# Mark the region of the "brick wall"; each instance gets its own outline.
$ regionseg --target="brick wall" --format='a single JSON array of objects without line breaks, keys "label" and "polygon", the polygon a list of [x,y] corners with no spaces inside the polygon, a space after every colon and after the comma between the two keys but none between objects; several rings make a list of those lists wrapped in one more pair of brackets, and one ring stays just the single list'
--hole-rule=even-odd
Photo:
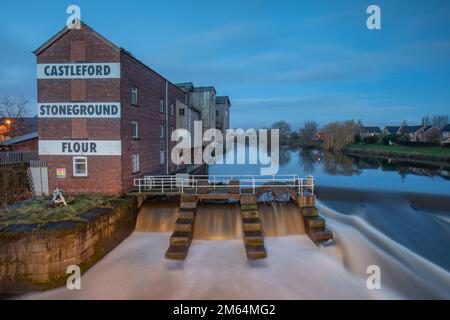
[{"label": "brick wall", "polygon": [[[176,106],[176,99],[184,101],[184,92],[168,82],[168,98],[166,102],[166,79],[105,40],[96,36],[94,32],[82,25],[82,30],[72,30],[66,33],[37,56],[37,63],[72,63],[76,62],[121,63],[121,79],[51,80],[38,80],[38,102],[121,102],[122,113],[120,119],[54,119],[40,118],[38,122],[39,128],[39,139],[44,140],[82,139],[97,140],[122,140],[122,156],[88,156],[88,178],[73,177],[72,156],[40,156],[49,163],[49,185],[51,190],[58,186],[68,193],[104,193],[108,194],[125,192],[132,188],[134,178],[147,174],[166,174],[166,164],[160,165],[160,151],[165,151],[165,162],[169,161],[169,172],[179,169],[170,160],[171,149],[176,144],[169,141],[169,151],[166,150],[166,138],[170,139],[171,130],[176,128],[175,112],[171,116],[170,105]],[[131,104],[131,86],[138,88],[138,102],[137,106]],[[132,155],[139,155],[139,172],[132,173]],[[56,168],[66,168],[66,179],[56,179]],[[138,123],[138,139],[132,138],[132,120]],[[164,112],[168,112],[168,124],[166,129],[165,122],[165,113],[160,113],[160,99],[164,100]],[[161,126],[164,126],[164,137],[160,138]]]},{"label": "brick wall", "polygon": [[11,150],[14,151],[37,151],[38,147],[38,140],[39,139],[35,138],[23,142],[17,143],[11,146]]},{"label": "brick wall", "polygon": [[[176,129],[176,120],[175,111],[177,99],[184,100],[184,92],[179,89],[169,82],[168,85],[168,129],[165,128],[166,96],[166,80],[156,73],[136,61],[123,52],[121,62],[121,70],[122,119],[122,155],[124,189],[127,190],[131,188],[133,184],[133,179],[144,174],[166,174],[166,165],[160,165],[160,151],[166,152],[166,136],[168,133],[170,142],[171,128]],[[140,159],[140,170],[136,173],[132,174],[132,155],[138,154]],[[131,89],[132,85],[138,89],[138,102],[137,106],[131,105]],[[131,138],[131,129],[132,121],[137,121],[139,135],[138,139]],[[170,160],[171,150],[175,143],[169,143],[169,155],[165,154],[165,160],[169,162],[169,171],[172,172],[176,167]],[[164,100],[164,112],[160,113],[160,99]],[[164,138],[160,138],[161,134],[161,126],[164,126]],[[174,112],[171,116],[170,105],[174,104]]]},{"label": "brick wall", "polygon": [[[61,187],[66,193],[81,194],[92,193],[115,194],[122,192],[121,165],[121,156],[88,156],[88,177],[73,177],[73,156],[50,156],[46,155],[39,158],[48,161],[49,169],[49,186],[51,191],[57,186]],[[66,33],[37,56],[37,63],[110,62],[120,62],[120,50],[116,48],[97,36],[87,28],[83,27],[79,30],[72,30]],[[120,101],[120,79],[96,79],[68,80],[38,79],[38,103],[55,102],[111,102]],[[100,140],[121,140],[120,119],[55,119],[39,118],[38,123],[39,140],[48,140],[81,139]],[[56,179],[56,168],[66,168],[66,179]]]}]

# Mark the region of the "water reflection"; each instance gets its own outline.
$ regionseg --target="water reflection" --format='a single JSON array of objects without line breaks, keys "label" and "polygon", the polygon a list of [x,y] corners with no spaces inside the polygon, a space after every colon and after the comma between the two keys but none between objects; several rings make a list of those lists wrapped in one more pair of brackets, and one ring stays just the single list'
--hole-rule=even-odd
[{"label": "water reflection", "polygon": [[[279,154],[280,164],[278,174],[297,174],[303,177],[313,175],[319,186],[328,186],[352,188],[385,190],[411,192],[443,194],[450,194],[449,182],[450,178],[450,163],[414,162],[396,159],[371,158],[358,156],[348,155],[338,152],[333,153],[315,149],[293,149],[282,147]],[[219,165],[215,164],[209,167],[209,174],[213,175],[246,174],[260,175],[261,165],[247,165],[229,164]],[[251,150],[251,146],[246,148],[248,152],[257,152],[257,150]]]},{"label": "water reflection", "polygon": [[[298,152],[298,163],[304,173],[313,175],[318,167],[323,167],[325,173],[332,175],[340,175],[345,176],[360,175],[364,170],[371,169],[386,171],[397,172],[403,179],[409,174],[428,177],[439,176],[445,179],[450,179],[450,165],[429,163],[411,162],[403,160],[376,158],[372,158],[350,155],[346,155],[340,152],[331,152],[307,148],[301,148],[297,150],[284,150],[283,159],[291,159],[290,152]],[[283,160],[283,164],[289,163]]]}]

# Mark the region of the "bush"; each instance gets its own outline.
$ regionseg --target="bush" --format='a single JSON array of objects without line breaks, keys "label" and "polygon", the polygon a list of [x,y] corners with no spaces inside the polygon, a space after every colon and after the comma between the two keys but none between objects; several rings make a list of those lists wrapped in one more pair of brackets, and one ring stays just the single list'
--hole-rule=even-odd
[{"label": "bush", "polygon": [[410,137],[407,135],[400,135],[396,136],[395,142],[398,144],[406,143],[410,141]]},{"label": "bush", "polygon": [[25,165],[8,165],[6,166],[0,166],[0,204],[4,206],[23,200],[29,197],[27,173],[28,167]]},{"label": "bush", "polygon": [[397,135],[395,134],[389,134],[387,135],[383,135],[382,139],[381,140],[382,144],[386,145],[390,145],[390,141],[392,143],[396,143],[397,141]]},{"label": "bush", "polygon": [[367,136],[362,139],[362,140],[364,144],[374,144],[378,142],[379,141],[379,137],[377,136]]},{"label": "bush", "polygon": [[439,147],[441,146],[440,143],[436,142],[428,142],[410,141],[399,141],[398,144],[403,146],[416,147]]}]

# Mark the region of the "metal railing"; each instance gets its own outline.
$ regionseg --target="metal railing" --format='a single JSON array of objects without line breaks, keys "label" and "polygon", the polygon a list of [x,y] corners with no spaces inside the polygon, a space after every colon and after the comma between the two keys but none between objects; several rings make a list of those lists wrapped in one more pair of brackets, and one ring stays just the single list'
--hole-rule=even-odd
[{"label": "metal railing", "polygon": [[212,190],[217,192],[224,191],[228,192],[229,188],[239,188],[239,194],[243,193],[243,189],[247,193],[257,193],[259,189],[261,191],[272,189],[287,189],[296,190],[298,194],[314,194],[314,179],[311,175],[306,178],[300,178],[298,175],[292,174],[290,175],[272,175],[268,176],[254,175],[166,175],[146,176],[134,179],[134,186],[140,194],[142,192],[153,193],[173,193],[180,194],[189,193],[193,194],[206,193]]},{"label": "metal railing", "polygon": [[18,164],[27,163],[33,160],[38,160],[39,156],[37,151],[14,151],[10,152],[0,152],[0,165],[5,165]]}]

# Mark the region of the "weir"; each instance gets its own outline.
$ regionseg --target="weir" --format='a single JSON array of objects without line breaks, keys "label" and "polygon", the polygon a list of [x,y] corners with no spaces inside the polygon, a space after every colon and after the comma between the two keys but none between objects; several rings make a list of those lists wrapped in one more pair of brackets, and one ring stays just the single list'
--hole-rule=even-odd
[{"label": "weir", "polygon": [[[223,206],[227,206],[230,202],[239,203],[240,207],[241,232],[246,253],[248,259],[258,259],[265,258],[267,254],[264,244],[265,235],[263,221],[259,210],[258,201],[265,201],[292,202],[296,205],[298,216],[303,223],[303,228],[311,239],[316,244],[333,238],[332,232],[326,228],[325,220],[320,216],[315,205],[314,180],[312,176],[302,179],[295,175],[277,176],[202,176],[177,175],[173,176],[147,176],[143,178],[135,179],[135,189],[131,194],[141,197],[165,196],[170,197],[179,197],[180,203],[169,244],[165,255],[166,259],[184,260],[187,256],[191,244],[194,238],[202,239],[202,235],[208,234],[208,229],[225,227],[217,224],[208,225],[202,220],[214,221],[208,212],[197,216],[198,207],[200,203],[213,201],[226,202]],[[228,216],[227,223],[232,226],[236,225],[235,209],[219,214]],[[266,213],[266,222],[269,230],[277,229],[272,224],[276,224],[273,217],[268,218]],[[216,239],[220,239],[228,237],[223,231]],[[202,230],[197,232],[195,230],[197,223]],[[292,217],[282,217],[293,221]]]}]

